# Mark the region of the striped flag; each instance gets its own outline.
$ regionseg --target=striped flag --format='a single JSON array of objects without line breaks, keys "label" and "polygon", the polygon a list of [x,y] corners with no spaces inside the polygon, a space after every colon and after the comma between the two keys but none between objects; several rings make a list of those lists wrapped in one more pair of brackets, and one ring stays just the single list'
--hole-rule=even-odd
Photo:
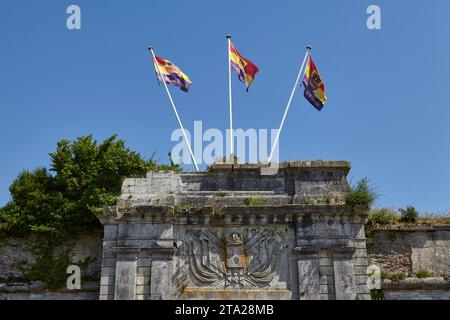
[{"label": "striped flag", "polygon": [[[188,76],[182,72],[179,68],[166,59],[155,56],[154,65],[158,81],[164,81],[168,84],[173,85],[180,87],[182,91],[188,92],[189,88],[192,83]],[[164,79],[162,80],[158,70],[158,66]]]},{"label": "striped flag", "polygon": [[259,68],[250,61],[242,56],[230,41],[230,55],[231,65],[233,69],[238,75],[239,80],[243,82],[246,86],[248,91],[250,86],[254,80],[255,76],[259,71]]},{"label": "striped flag", "polygon": [[327,100],[324,85],[317,69],[310,55],[306,68],[305,75],[303,81],[304,89],[305,87],[304,95],[307,100],[320,112]]}]

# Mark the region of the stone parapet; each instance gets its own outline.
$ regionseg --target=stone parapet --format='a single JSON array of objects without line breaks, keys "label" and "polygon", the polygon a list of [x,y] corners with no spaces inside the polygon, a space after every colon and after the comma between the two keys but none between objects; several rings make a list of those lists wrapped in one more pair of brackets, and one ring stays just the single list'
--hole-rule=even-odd
[{"label": "stone parapet", "polygon": [[245,205],[252,201],[262,201],[266,204],[278,205],[291,204],[343,204],[348,185],[346,178],[350,168],[350,163],[343,161],[305,161],[297,162],[282,163],[274,174],[270,175],[264,174],[264,165],[239,165],[217,164],[212,166],[208,172],[195,173],[151,172],[144,178],[132,178],[124,180],[119,206],[123,207],[136,205],[149,204],[154,206],[179,204],[194,207],[202,207],[208,204],[217,201],[225,205]]},{"label": "stone parapet", "polygon": [[344,161],[299,161],[280,164],[277,172],[267,176],[263,166],[217,164],[210,167],[208,172],[195,173],[151,172],[144,178],[125,179],[119,203],[98,217],[105,227],[104,271],[105,283],[100,289],[100,299],[253,299],[370,299],[366,283],[367,256],[365,250],[364,224],[367,219],[367,207],[348,207],[344,202],[348,186],[346,178],[351,165]]}]

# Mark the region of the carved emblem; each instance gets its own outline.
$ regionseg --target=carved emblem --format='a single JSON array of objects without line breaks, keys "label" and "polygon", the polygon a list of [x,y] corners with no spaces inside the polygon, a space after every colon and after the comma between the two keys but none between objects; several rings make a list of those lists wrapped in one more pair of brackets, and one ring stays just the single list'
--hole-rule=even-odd
[{"label": "carved emblem", "polygon": [[216,229],[191,230],[187,232],[188,245],[189,265],[193,278],[203,286],[221,286],[233,288],[260,287],[269,285],[277,274],[279,261],[285,246],[285,234],[282,230],[274,228],[244,228],[228,230]]}]

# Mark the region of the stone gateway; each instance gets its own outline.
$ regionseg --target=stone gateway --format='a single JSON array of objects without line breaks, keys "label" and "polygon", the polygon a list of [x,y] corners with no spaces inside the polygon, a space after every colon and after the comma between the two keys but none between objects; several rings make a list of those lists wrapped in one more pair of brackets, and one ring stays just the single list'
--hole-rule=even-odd
[{"label": "stone gateway", "polygon": [[124,180],[120,202],[98,217],[104,226],[103,252],[100,291],[100,299],[297,299],[303,300],[320,299],[370,299],[370,292],[367,286],[367,258],[364,225],[368,216],[365,208],[352,208],[343,203],[348,189],[347,176],[351,165],[344,161],[301,161],[281,164],[277,173],[266,176],[260,165],[241,165],[215,164],[205,173],[150,172],[145,178],[132,178]]}]

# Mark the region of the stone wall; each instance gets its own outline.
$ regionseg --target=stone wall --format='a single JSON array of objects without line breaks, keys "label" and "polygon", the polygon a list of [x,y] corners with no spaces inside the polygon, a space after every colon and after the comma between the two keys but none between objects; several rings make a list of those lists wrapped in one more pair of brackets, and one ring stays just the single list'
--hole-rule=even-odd
[{"label": "stone wall", "polygon": [[432,277],[423,279],[411,277],[400,281],[384,280],[382,284],[382,289],[385,300],[450,300],[450,282],[441,277]]},{"label": "stone wall", "polygon": [[[450,299],[450,225],[400,225],[378,228],[370,232],[370,245],[366,251],[365,227],[367,212],[361,208],[350,208],[343,203],[347,186],[346,177],[351,166],[346,162],[297,162],[283,165],[275,175],[264,175],[258,166],[228,165],[216,166],[206,173],[178,173],[168,172],[150,173],[143,179],[125,179],[119,204],[98,217],[104,225],[104,229],[83,235],[74,243],[62,243],[57,251],[69,248],[74,262],[90,257],[94,260],[82,270],[82,278],[91,280],[82,284],[81,290],[48,290],[41,281],[29,282],[21,266],[34,264],[35,260],[32,249],[37,237],[0,239],[0,299],[267,299],[370,299],[366,275],[368,263],[377,265],[385,272],[392,275],[403,273],[409,277],[402,280],[384,280],[381,287],[386,299]],[[422,279],[416,277],[425,272],[435,276]]]},{"label": "stone wall", "polygon": [[[384,296],[386,300],[417,299],[450,300],[450,282],[443,278],[448,272],[450,265],[445,258],[450,257],[450,235],[446,226],[418,226],[404,225],[399,226],[379,228],[372,233],[373,243],[368,249],[369,262],[378,264],[382,269],[394,274],[400,272],[410,273],[425,270],[441,276],[423,279],[412,277],[397,281],[383,280],[382,287]],[[81,290],[70,290],[66,289],[52,290],[46,290],[41,282],[29,283],[22,280],[24,275],[19,266],[24,262],[29,264],[34,262],[34,258],[30,251],[30,245],[36,240],[32,238],[9,238],[0,240],[0,299],[62,299],[75,300],[79,299],[94,300],[99,298],[99,281],[83,283]],[[95,257],[94,261],[83,273],[91,278],[98,276],[101,270],[101,259],[103,232],[102,229],[93,234],[82,236],[73,249],[74,260],[82,260],[88,256]],[[326,290],[333,291],[333,286],[326,285],[327,280],[325,273],[328,269],[333,269],[331,256],[327,256],[326,251],[321,251],[319,264],[322,268],[321,279],[322,293]],[[145,267],[150,265],[150,258],[139,262],[138,266],[141,273],[145,273]]]},{"label": "stone wall", "polygon": [[98,299],[101,265],[102,246],[103,230],[99,229],[89,234],[83,234],[76,240],[59,244],[54,251],[57,253],[69,250],[69,255],[75,264],[80,261],[85,261],[89,257],[90,263],[81,269],[81,290],[70,290],[66,288],[48,290],[45,283],[41,281],[31,281],[27,279],[27,272],[23,269],[36,263],[36,254],[33,249],[39,240],[37,236],[33,236],[22,238],[0,238],[0,300],[5,299],[43,299],[74,300]]},{"label": "stone wall", "polygon": [[[369,264],[377,265],[383,272],[385,277],[392,277],[394,281],[387,279],[382,282],[382,288],[385,298],[389,300],[408,299],[437,299],[450,300],[450,225],[394,225],[379,227],[372,231],[370,235],[372,244],[368,247]],[[426,278],[418,278],[418,276]]]},{"label": "stone wall", "polygon": [[368,249],[369,258],[371,264],[378,265],[381,269],[390,273],[404,273],[412,276],[425,271],[440,277],[450,277],[450,225],[394,225],[390,226],[380,227],[374,230],[370,236],[373,244]]}]

